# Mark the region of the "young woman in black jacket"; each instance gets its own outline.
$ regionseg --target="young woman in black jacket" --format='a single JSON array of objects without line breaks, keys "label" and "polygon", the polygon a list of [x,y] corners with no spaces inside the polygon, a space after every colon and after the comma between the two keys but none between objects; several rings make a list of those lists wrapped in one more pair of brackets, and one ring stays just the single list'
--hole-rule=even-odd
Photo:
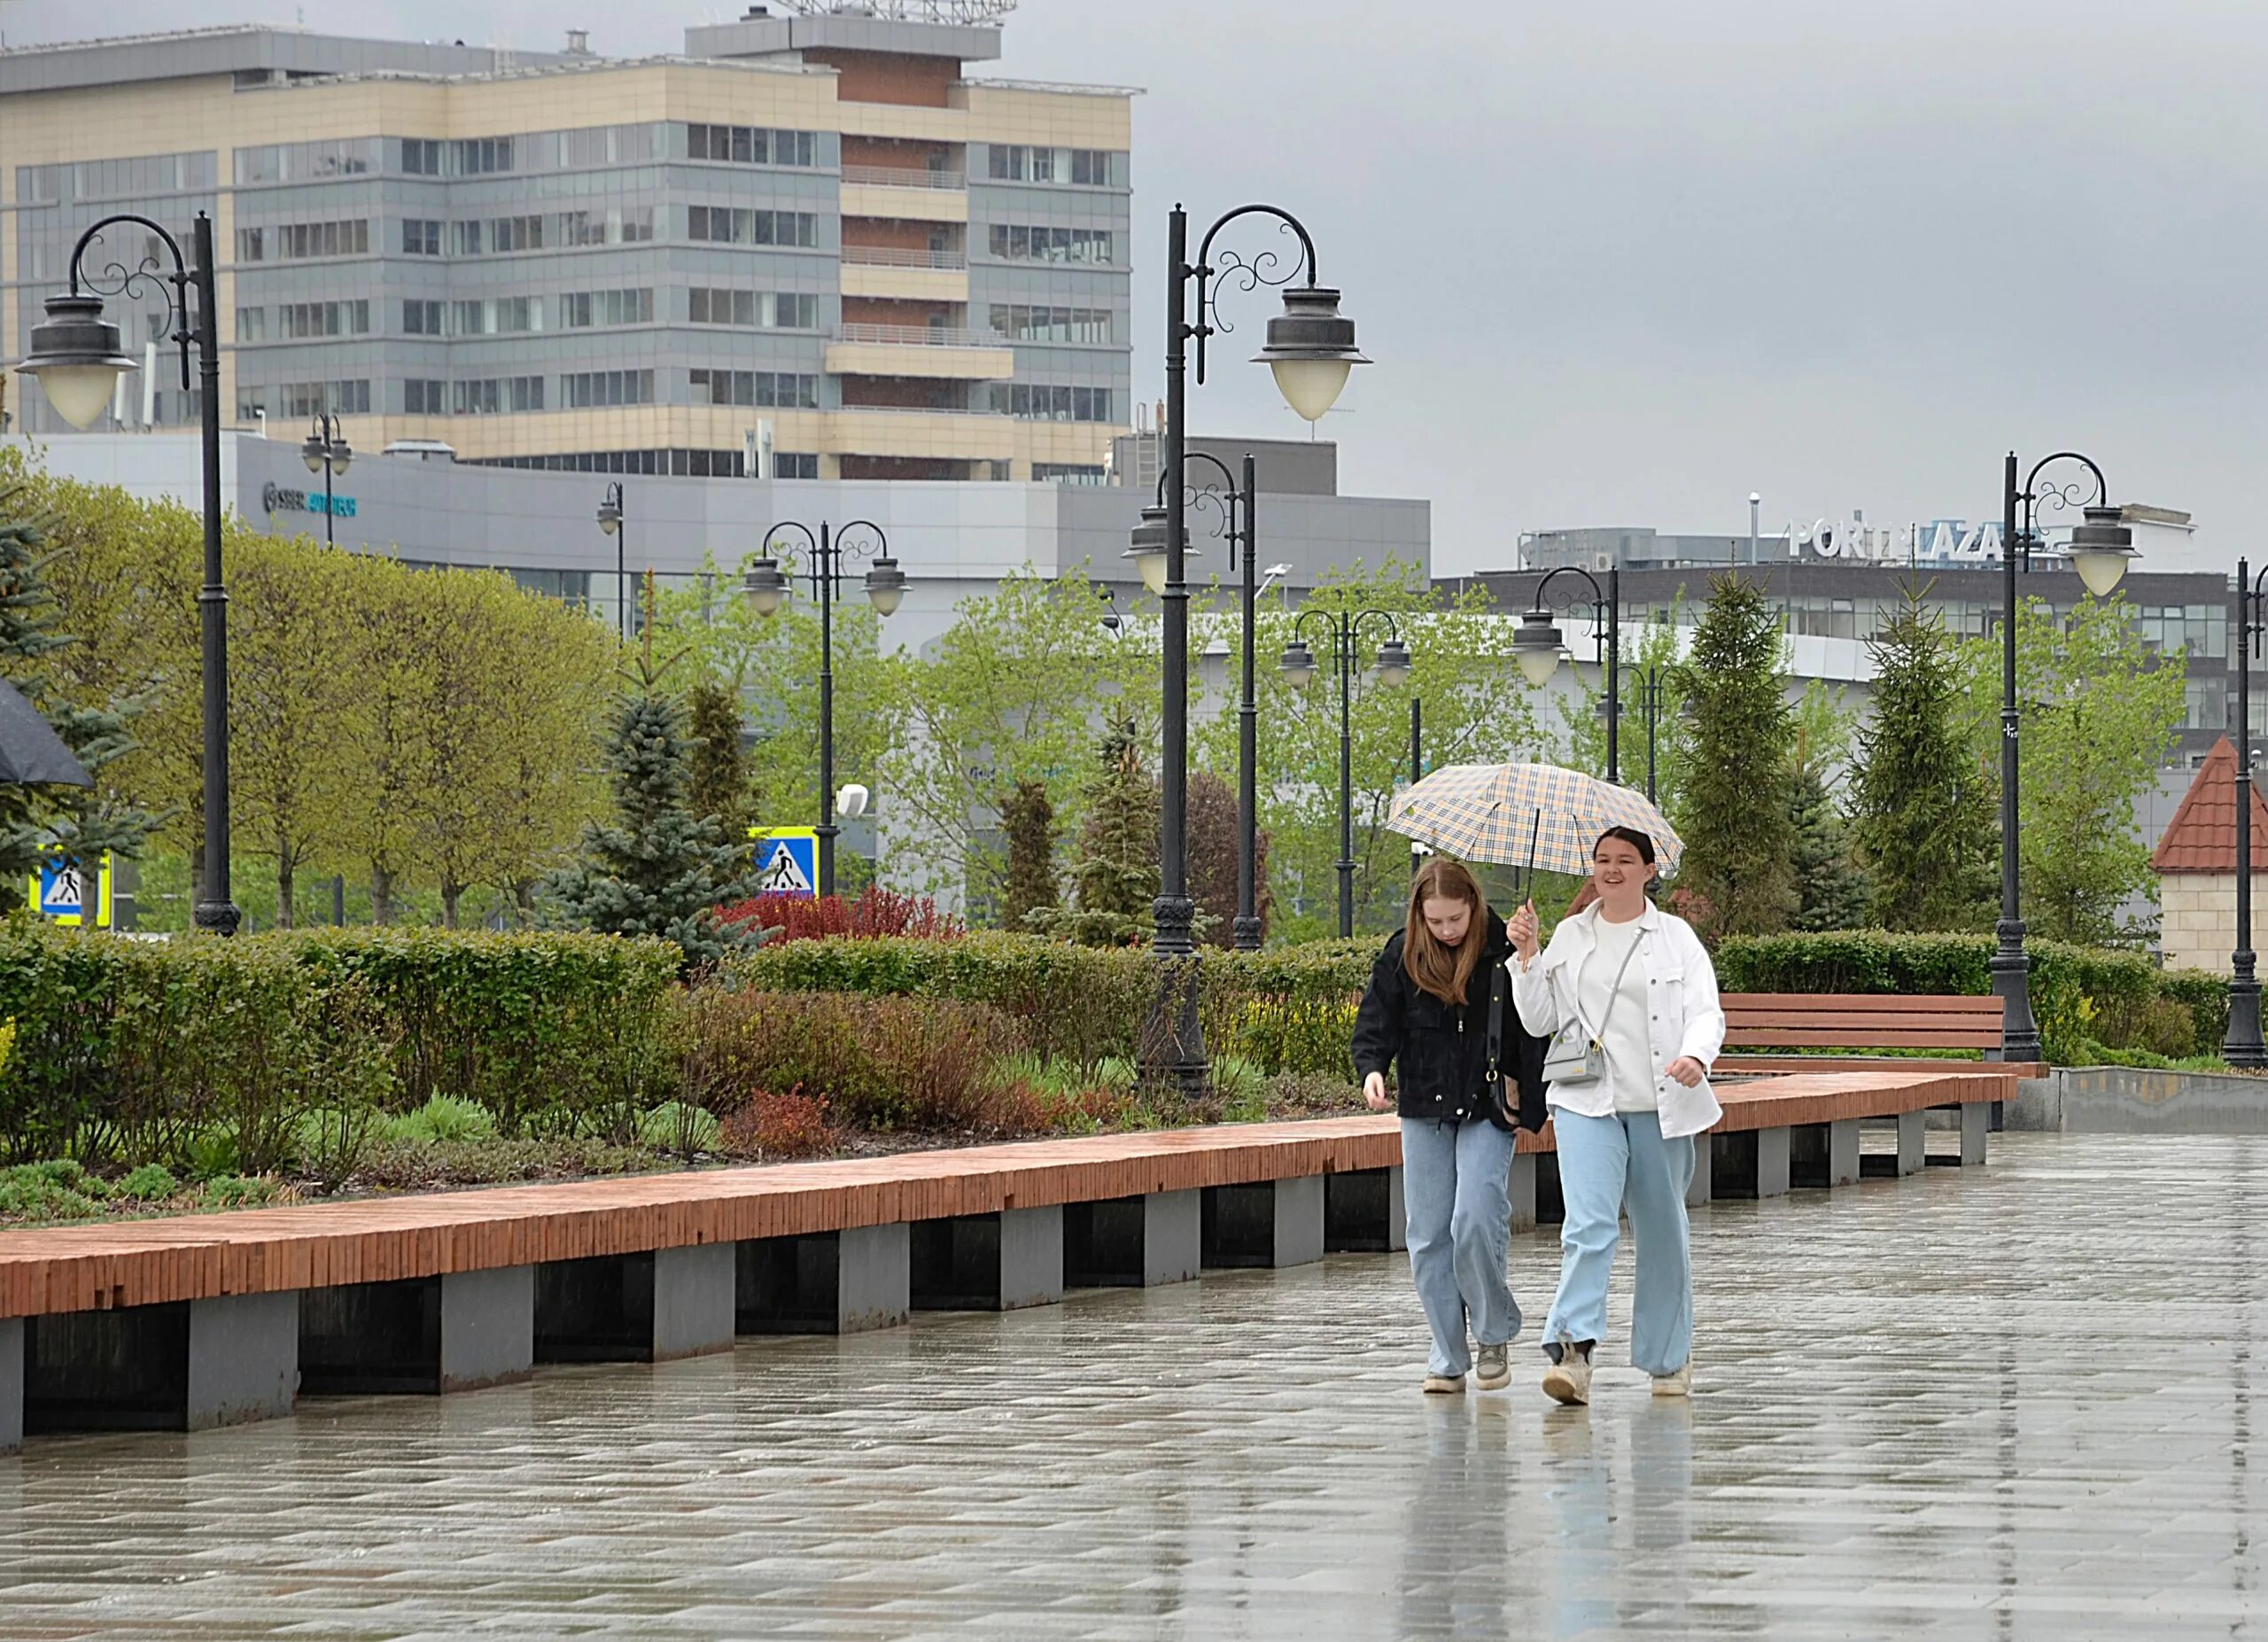
[{"label": "young woman in black jacket", "polygon": [[[1359,1009],[1352,1046],[1354,1062],[1371,1110],[1397,1109],[1401,1117],[1408,1248],[1415,1281],[1434,1339],[1424,1385],[1428,1393],[1460,1393],[1475,1362],[1467,1346],[1468,1323],[1478,1349],[1476,1383],[1483,1390],[1509,1383],[1508,1350],[1522,1323],[1507,1277],[1510,1230],[1509,1180],[1517,1126],[1535,1129],[1543,1123],[1542,1040],[1527,1035],[1510,999],[1504,963],[1510,949],[1505,923],[1488,909],[1472,872],[1454,860],[1434,856],[1415,875],[1404,929],[1389,938],[1376,962]],[[1396,1097],[1386,1093],[1388,1066],[1398,1070]],[[1517,1086],[1516,1106],[1507,1110],[1506,1078]]]}]

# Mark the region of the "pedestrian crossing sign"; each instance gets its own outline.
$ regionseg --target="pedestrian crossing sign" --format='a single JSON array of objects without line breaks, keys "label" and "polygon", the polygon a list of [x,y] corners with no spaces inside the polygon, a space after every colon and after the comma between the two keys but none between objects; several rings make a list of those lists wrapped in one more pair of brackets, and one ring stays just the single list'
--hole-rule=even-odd
[{"label": "pedestrian crossing sign", "polygon": [[750,829],[756,841],[754,853],[758,894],[813,899],[817,893],[818,834],[815,829],[804,828]]},{"label": "pedestrian crossing sign", "polygon": [[42,917],[61,926],[109,928],[113,921],[113,873],[111,858],[105,854],[91,871],[74,860],[58,856],[43,858],[37,873],[27,877],[27,894]]}]

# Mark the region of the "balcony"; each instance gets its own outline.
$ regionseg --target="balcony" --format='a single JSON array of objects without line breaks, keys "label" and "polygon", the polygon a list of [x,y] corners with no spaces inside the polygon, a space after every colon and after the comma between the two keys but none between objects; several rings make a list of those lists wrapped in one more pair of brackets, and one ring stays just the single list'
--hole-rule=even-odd
[{"label": "balcony", "polygon": [[866,323],[844,323],[827,346],[825,370],[837,375],[990,380],[1007,379],[1014,375],[1014,353],[1004,337],[991,331]]},{"label": "balcony", "polygon": [[965,173],[848,165],[842,167],[841,211],[843,217],[915,222],[965,223],[968,217],[967,182]]},{"label": "balcony", "polygon": [[968,300],[968,276],[963,253],[884,247],[845,245],[842,256],[841,292],[845,297],[931,301],[961,305]]},{"label": "balcony", "polygon": [[965,192],[967,186],[967,174],[960,172],[914,168],[845,165],[840,168],[844,186],[853,185]]}]

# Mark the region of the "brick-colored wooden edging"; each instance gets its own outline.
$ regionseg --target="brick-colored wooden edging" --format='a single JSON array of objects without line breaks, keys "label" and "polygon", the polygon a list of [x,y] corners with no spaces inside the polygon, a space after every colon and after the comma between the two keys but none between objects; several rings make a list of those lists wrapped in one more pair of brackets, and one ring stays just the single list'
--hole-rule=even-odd
[{"label": "brick-colored wooden edging", "polygon": [[[1076,1138],[857,1159],[456,1192],[105,1225],[0,1233],[0,1319],[423,1277],[662,1249],[775,1237],[1394,1166],[1401,1161],[1396,1118],[1363,1117]],[[2004,1098],[2008,1084],[2000,1076],[1868,1071],[1800,1075],[1722,1091],[1726,1132],[1805,1124]],[[1523,1153],[1552,1149],[1550,1128],[1518,1139]]]}]

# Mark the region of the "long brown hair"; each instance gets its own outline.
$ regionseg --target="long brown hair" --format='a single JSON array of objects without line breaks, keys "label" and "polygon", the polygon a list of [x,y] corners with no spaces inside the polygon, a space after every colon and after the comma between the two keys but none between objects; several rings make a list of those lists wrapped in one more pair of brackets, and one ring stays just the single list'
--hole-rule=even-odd
[{"label": "long brown hair", "polygon": [[[1412,880],[1405,926],[1404,968],[1419,989],[1453,1006],[1464,1004],[1468,987],[1487,941],[1487,908],[1479,882],[1464,864],[1439,855],[1429,858]],[[1424,906],[1428,899],[1464,900],[1472,911],[1465,938],[1455,947],[1445,946],[1433,936],[1425,919]]]}]

